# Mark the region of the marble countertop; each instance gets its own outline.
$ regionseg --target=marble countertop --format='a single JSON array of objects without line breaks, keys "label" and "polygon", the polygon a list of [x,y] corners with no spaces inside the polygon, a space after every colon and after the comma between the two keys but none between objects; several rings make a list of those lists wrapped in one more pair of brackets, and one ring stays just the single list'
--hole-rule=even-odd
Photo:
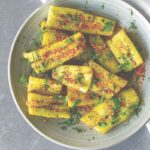
[{"label": "marble countertop", "polygon": [[[0,77],[1,81],[0,86],[0,150],[32,150],[36,149],[37,150],[66,150],[67,148],[62,147],[51,142],[43,138],[30,127],[21,116],[14,103],[11,96],[8,84],[7,73],[7,65],[8,57],[11,45],[14,37],[17,31],[23,22],[35,9],[41,5],[43,0],[0,0],[0,29],[1,27],[0,34]],[[117,145],[106,150],[150,150],[150,135],[146,127],[144,126],[135,134],[127,140]],[[150,21],[150,0],[125,0],[134,6],[145,15],[146,18]]]}]

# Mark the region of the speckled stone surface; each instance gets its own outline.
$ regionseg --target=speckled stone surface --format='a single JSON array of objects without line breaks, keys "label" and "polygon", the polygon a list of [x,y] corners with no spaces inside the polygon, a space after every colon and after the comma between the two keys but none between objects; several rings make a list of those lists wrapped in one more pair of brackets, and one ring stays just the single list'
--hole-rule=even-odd
[{"label": "speckled stone surface", "polygon": [[[67,148],[62,147],[51,142],[47,140],[42,137],[37,133],[27,124],[19,113],[12,99],[9,88],[8,84],[7,75],[7,65],[8,57],[11,45],[14,37],[16,33],[20,26],[23,22],[35,9],[41,5],[43,0],[0,0],[0,80],[0,120],[0,150],[58,150],[66,150]],[[150,134],[145,126],[135,134],[127,140],[117,145],[105,150],[150,150]],[[150,0],[125,0],[134,6],[145,15],[145,16],[150,22]]]}]

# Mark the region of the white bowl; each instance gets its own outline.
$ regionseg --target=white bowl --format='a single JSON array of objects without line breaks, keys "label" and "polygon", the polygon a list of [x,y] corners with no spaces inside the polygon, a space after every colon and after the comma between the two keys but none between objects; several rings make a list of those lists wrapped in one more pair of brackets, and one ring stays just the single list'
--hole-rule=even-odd
[{"label": "white bowl", "polygon": [[[61,0],[58,5],[77,8],[82,9],[86,6],[86,10],[91,10],[95,14],[101,15],[116,19],[120,23],[128,29],[131,21],[135,20],[138,27],[133,34],[137,39],[141,46],[146,52],[146,59],[145,57],[146,65],[146,76],[142,88],[143,97],[145,105],[144,106],[138,117],[132,117],[128,123],[128,125],[124,124],[121,125],[105,135],[101,135],[95,131],[87,128],[82,123],[77,126],[84,126],[87,131],[82,133],[77,133],[71,129],[65,130],[60,129],[59,121],[54,119],[50,119],[46,122],[43,122],[43,118],[28,115],[26,104],[26,92],[21,87],[18,82],[20,74],[28,74],[29,70],[25,66],[22,56],[23,51],[32,47],[31,42],[39,30],[39,22],[47,16],[48,8],[50,4],[58,4],[54,3],[47,4],[39,8],[33,13],[29,17],[23,24],[19,30],[15,38],[11,48],[8,66],[8,71],[9,83],[12,95],[17,107],[24,118],[37,132],[49,140],[66,147],[80,149],[100,149],[104,148],[109,147],[122,141],[132,135],[143,126],[150,116],[150,99],[149,101],[150,94],[149,90],[150,88],[150,84],[147,79],[150,74],[150,68],[147,66],[150,66],[150,25],[148,22],[138,11],[128,4],[120,0],[89,0],[87,4],[82,0]],[[132,9],[133,15],[130,14]],[[102,6],[102,5],[104,5],[104,10]],[[95,139],[92,138],[95,137]]]}]

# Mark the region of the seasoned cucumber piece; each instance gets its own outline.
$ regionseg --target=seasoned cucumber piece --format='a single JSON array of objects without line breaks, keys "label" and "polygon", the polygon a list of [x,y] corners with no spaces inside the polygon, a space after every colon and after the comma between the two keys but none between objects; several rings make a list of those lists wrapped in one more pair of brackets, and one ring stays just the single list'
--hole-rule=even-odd
[{"label": "seasoned cucumber piece", "polygon": [[47,25],[50,27],[57,29],[67,30],[72,31],[80,31],[84,33],[94,34],[101,35],[109,36],[113,34],[114,29],[115,25],[115,21],[113,20],[98,16],[96,16],[86,13],[82,11],[70,8],[61,7],[55,6],[50,6],[49,12],[48,14]]},{"label": "seasoned cucumber piece", "polygon": [[92,111],[87,114],[80,119],[81,121],[90,127],[95,127],[101,119],[102,120],[106,118],[106,117],[111,115],[112,113],[113,115],[113,110],[110,108],[112,108],[112,104],[108,101],[106,99],[106,101],[98,105],[92,109]]},{"label": "seasoned cucumber piece", "polygon": [[92,74],[92,69],[88,66],[83,66],[67,65],[62,65],[64,66],[60,66],[54,69],[53,68],[52,74],[52,78],[53,78],[67,86],[67,87],[75,89],[85,93],[89,90],[91,83],[93,72]]},{"label": "seasoned cucumber piece", "polygon": [[69,35],[59,30],[51,29],[47,28],[47,22],[48,21],[45,20],[41,21],[40,25],[42,33],[41,45],[43,46],[47,46],[56,42],[61,41],[67,38],[68,36],[69,38]]},{"label": "seasoned cucumber piece", "polygon": [[29,77],[28,92],[33,92],[43,94],[49,95],[50,94],[56,94],[61,92],[62,88],[62,84],[58,83],[57,81],[45,79],[35,77],[31,76]]},{"label": "seasoned cucumber piece", "polygon": [[116,97],[114,97],[107,101],[105,101],[94,108],[92,110],[90,113],[81,118],[81,121],[88,125],[88,126],[93,127],[99,132],[103,134],[107,132],[114,127],[119,124],[123,122],[129,118],[132,114],[134,110],[135,106],[139,105],[139,99],[134,89],[130,88],[130,89],[125,90],[122,92]]},{"label": "seasoned cucumber piece", "polygon": [[92,105],[92,106],[97,104],[99,103],[99,99],[97,98],[92,98],[90,94],[88,93],[84,93],[77,90],[71,88],[67,88],[67,97],[68,99],[67,103],[68,101],[68,106],[70,107],[74,107],[74,106],[78,100],[78,105],[76,106],[81,106]]},{"label": "seasoned cucumber piece", "polygon": [[35,71],[37,73],[45,72],[67,61],[79,55],[83,52],[83,50],[85,47],[85,42],[84,35],[80,33],[78,33],[62,41],[55,43],[48,47],[44,47],[44,48],[27,53],[24,53],[24,57],[30,61],[33,62],[31,66]]},{"label": "seasoned cucumber piece", "polygon": [[99,65],[93,61],[89,61],[88,64],[93,70],[94,74],[93,74],[95,78],[93,81],[92,88],[91,86],[91,91],[102,97],[103,97],[107,99],[111,98],[111,97],[117,93],[123,88],[126,86],[127,82],[127,81],[118,76],[113,74],[109,72]]},{"label": "seasoned cucumber piece", "polygon": [[52,118],[70,118],[69,107],[67,107],[67,106],[63,104],[63,99],[56,100],[54,96],[46,96],[34,93],[28,93],[28,99],[27,101],[28,111],[30,115],[34,115],[43,117]]},{"label": "seasoned cucumber piece", "polygon": [[85,45],[84,35],[81,33],[77,33],[73,35],[64,40],[58,42],[46,47],[40,48],[42,49],[35,50],[31,50],[33,51],[26,53],[26,52],[22,55],[31,62],[35,62],[40,60],[44,60],[44,61],[48,59],[52,59],[51,57],[55,58],[56,60],[55,56],[56,57],[60,58],[59,57],[66,52],[66,54],[69,50],[70,51],[74,54],[73,52],[79,47],[79,49],[82,47],[86,46]]},{"label": "seasoned cucumber piece", "polygon": [[100,64],[109,71],[115,74],[121,71],[120,65],[109,48],[106,43],[105,43],[101,37],[102,36],[94,35],[90,35],[89,40],[92,47],[95,51],[98,56],[97,60],[99,64]]},{"label": "seasoned cucumber piece", "polygon": [[121,29],[117,34],[112,37],[113,38],[107,41],[107,42],[112,52],[120,64],[123,70],[127,72],[132,70],[137,67],[143,63],[143,61],[138,51],[132,42],[123,29]]},{"label": "seasoned cucumber piece", "polygon": [[118,99],[121,100],[122,106],[120,106],[120,110],[119,111],[118,116],[114,117],[114,116],[111,117],[106,119],[105,121],[101,122],[100,121],[98,125],[94,127],[97,131],[103,134],[107,132],[111,129],[125,121],[131,116],[134,110],[139,104],[139,99],[134,89],[131,88],[122,92],[118,95]]}]

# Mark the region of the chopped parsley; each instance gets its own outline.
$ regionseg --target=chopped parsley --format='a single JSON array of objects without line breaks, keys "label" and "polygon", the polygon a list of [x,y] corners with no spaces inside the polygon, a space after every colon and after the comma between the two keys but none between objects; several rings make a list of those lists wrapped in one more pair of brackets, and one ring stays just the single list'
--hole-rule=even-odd
[{"label": "chopped parsley", "polygon": [[33,38],[33,43],[36,48],[40,48],[41,46],[41,41],[35,38],[34,40]]},{"label": "chopped parsley", "polygon": [[88,55],[91,55],[89,57],[93,60],[98,59],[99,55],[95,52],[92,52]]},{"label": "chopped parsley", "polygon": [[67,38],[66,41],[66,43],[70,44],[74,41],[73,38]]},{"label": "chopped parsley", "polygon": [[49,84],[49,80],[45,79],[45,83],[44,85],[46,92],[50,86]]},{"label": "chopped parsley", "polygon": [[135,22],[135,21],[132,21],[130,24],[129,29],[135,30],[136,28],[137,30],[137,26]]},{"label": "chopped parsley", "polygon": [[113,101],[115,105],[113,107],[114,112],[115,111],[119,111],[121,106],[121,100],[119,98],[113,97],[111,100]]},{"label": "chopped parsley", "polygon": [[71,106],[72,109],[76,108],[79,103],[81,103],[81,100],[80,99],[76,99],[72,107]]},{"label": "chopped parsley", "polygon": [[21,75],[23,76],[20,76],[19,81],[19,83],[23,85],[24,86],[26,86],[28,84],[28,80],[26,76],[25,75]]},{"label": "chopped parsley", "polygon": [[73,127],[72,129],[79,133],[82,133],[87,131],[83,128],[79,127]]},{"label": "chopped parsley", "polygon": [[68,17],[73,21],[80,22],[80,17],[77,15],[68,14]]},{"label": "chopped parsley", "polygon": [[130,11],[131,16],[133,16],[133,10],[131,8]]},{"label": "chopped parsley", "polygon": [[93,36],[93,42],[96,43],[97,43],[98,39],[98,37],[97,36]]},{"label": "chopped parsley", "polygon": [[140,104],[135,105],[133,106],[134,112],[134,113],[137,117],[139,113],[142,109]]},{"label": "chopped parsley", "polygon": [[103,3],[101,6],[101,7],[104,11],[105,6]]},{"label": "chopped parsley", "polygon": [[84,8],[86,9],[88,4],[88,0],[85,0],[85,4]]},{"label": "chopped parsley", "polygon": [[59,100],[65,97],[62,95],[54,94],[53,97],[54,100]]},{"label": "chopped parsley", "polygon": [[113,23],[111,22],[106,22],[104,27],[103,31],[108,32],[110,32],[111,31],[113,27]]},{"label": "chopped parsley", "polygon": [[115,125],[119,122],[119,118],[117,117],[113,117],[111,124],[114,125]]},{"label": "chopped parsley", "polygon": [[106,122],[100,122],[97,124],[101,127],[103,127],[107,126],[107,123]]},{"label": "chopped parsley", "polygon": [[75,112],[71,114],[71,118],[60,123],[60,125],[62,125],[68,127],[79,123],[80,122],[81,114],[79,112]]},{"label": "chopped parsley", "polygon": [[64,104],[67,104],[68,102],[68,97],[66,95],[64,99]]},{"label": "chopped parsley", "polygon": [[104,101],[104,96],[100,96],[99,99],[99,103],[105,102]]},{"label": "chopped parsley", "polygon": [[83,83],[84,79],[84,74],[82,73],[78,73],[76,79],[78,83]]}]

